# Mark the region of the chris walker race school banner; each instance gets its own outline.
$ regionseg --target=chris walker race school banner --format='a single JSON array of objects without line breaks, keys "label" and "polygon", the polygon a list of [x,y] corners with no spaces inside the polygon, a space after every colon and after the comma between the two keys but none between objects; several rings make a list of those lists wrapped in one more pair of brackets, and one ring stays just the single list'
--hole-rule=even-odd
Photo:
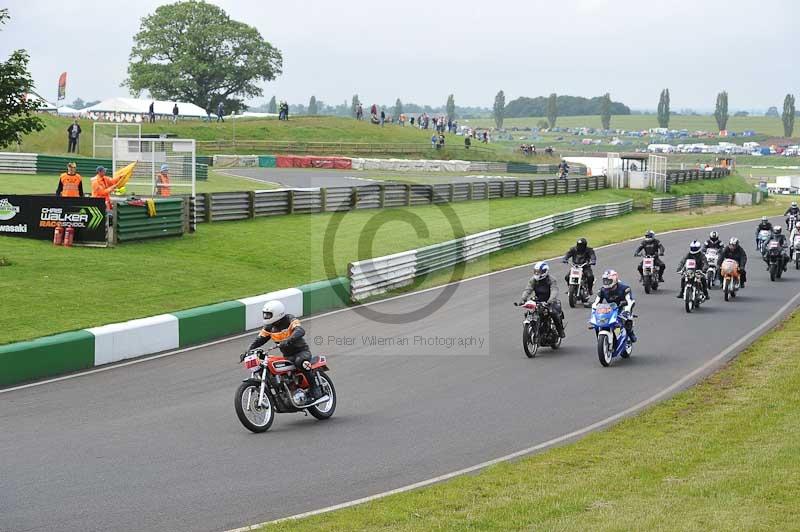
[{"label": "chris walker race school banner", "polygon": [[13,236],[52,240],[55,226],[75,228],[75,242],[106,242],[105,201],[101,198],[58,198],[54,196],[14,195],[0,195],[0,235]]}]

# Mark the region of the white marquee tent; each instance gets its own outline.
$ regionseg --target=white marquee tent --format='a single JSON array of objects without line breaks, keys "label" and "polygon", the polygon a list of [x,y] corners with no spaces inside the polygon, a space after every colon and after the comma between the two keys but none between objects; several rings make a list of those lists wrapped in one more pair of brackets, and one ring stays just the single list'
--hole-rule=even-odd
[{"label": "white marquee tent", "polygon": [[82,113],[82,110],[78,110],[68,106],[63,106],[58,108],[57,113],[62,116],[76,116]]},{"label": "white marquee tent", "polygon": [[[156,115],[172,115],[173,106],[176,102],[172,101],[162,101],[147,99],[143,99],[120,97],[115,97],[104,100],[95,105],[81,110],[82,113],[102,113],[106,112],[117,113],[148,114],[150,103],[155,102],[154,109]],[[180,116],[197,117],[206,117],[207,115],[205,110],[195,104],[184,102],[177,102],[178,107]]]}]

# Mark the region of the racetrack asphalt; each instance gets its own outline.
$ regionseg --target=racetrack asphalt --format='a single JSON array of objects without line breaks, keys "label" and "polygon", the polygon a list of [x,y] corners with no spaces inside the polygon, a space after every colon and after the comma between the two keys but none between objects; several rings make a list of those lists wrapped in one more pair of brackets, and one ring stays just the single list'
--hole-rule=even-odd
[{"label": "racetrack asphalt", "polygon": [[[544,347],[535,359],[526,359],[521,346],[522,312],[513,306],[528,280],[531,268],[518,268],[462,282],[443,307],[408,324],[375,323],[352,308],[303,321],[314,353],[327,354],[339,401],[335,417],[323,423],[299,414],[279,414],[269,432],[255,435],[240,426],[233,409],[234,390],[246,375],[237,363],[252,335],[153,360],[0,394],[0,530],[223,530],[321,508],[407,485],[499,457],[590,425],[645,400],[701,366],[769,318],[800,291],[800,272],[790,269],[782,280],[772,283],[752,248],[754,221],[719,228],[723,239],[739,235],[749,254],[749,284],[734,302],[725,303],[719,290],[696,312],[688,316],[675,296],[679,282],[675,269],[690,240],[707,236],[708,229],[665,233],[667,285],[647,296],[636,282],[635,242],[623,243],[598,250],[597,279],[605,268],[613,267],[632,285],[637,302],[639,340],[632,357],[602,369],[597,359],[594,334],[585,327],[590,309],[570,309],[562,296],[567,319],[567,336],[558,352]],[[441,293],[439,288],[370,305],[371,309],[394,313],[414,312]],[[563,294],[565,267],[554,261],[552,268]]]}]

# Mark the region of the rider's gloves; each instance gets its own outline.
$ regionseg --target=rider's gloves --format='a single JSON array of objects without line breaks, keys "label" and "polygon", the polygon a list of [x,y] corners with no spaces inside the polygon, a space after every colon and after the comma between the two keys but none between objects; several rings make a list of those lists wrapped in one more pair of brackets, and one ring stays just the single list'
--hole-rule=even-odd
[{"label": "rider's gloves", "polygon": [[245,352],[240,355],[240,362],[243,362],[246,357],[248,356],[248,352]]}]

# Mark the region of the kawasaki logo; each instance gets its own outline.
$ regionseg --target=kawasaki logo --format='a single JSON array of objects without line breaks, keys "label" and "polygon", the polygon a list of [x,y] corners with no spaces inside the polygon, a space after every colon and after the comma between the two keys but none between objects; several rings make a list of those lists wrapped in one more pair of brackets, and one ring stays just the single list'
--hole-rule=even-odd
[{"label": "kawasaki logo", "polygon": [[20,208],[11,204],[6,197],[5,199],[0,199],[0,220],[8,220],[14,217],[20,210]]}]

